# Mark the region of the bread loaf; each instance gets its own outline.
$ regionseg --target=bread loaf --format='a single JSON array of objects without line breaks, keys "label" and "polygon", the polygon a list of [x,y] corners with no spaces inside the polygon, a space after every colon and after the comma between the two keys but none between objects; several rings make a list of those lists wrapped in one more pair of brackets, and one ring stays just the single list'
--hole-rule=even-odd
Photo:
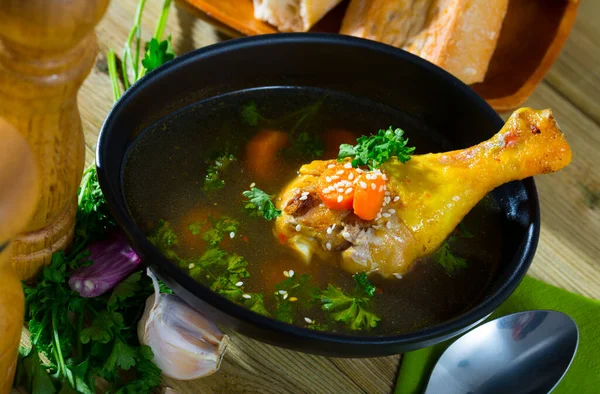
[{"label": "bread loaf", "polygon": [[496,45],[508,4],[508,0],[352,0],[345,15],[340,33],[380,41],[409,51],[445,69],[466,83],[470,84],[483,81]]},{"label": "bread loaf", "polygon": [[316,23],[329,11],[343,0],[253,0],[255,18],[269,23],[277,27],[279,31],[288,32],[306,32]]}]

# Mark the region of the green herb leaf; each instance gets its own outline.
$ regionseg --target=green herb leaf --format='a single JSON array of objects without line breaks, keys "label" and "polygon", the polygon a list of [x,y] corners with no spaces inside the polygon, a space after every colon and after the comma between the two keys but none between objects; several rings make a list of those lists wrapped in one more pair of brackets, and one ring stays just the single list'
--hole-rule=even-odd
[{"label": "green herb leaf", "polygon": [[400,162],[405,163],[410,159],[410,155],[414,152],[415,147],[407,147],[408,139],[403,138],[404,131],[398,128],[394,130],[391,126],[388,130],[379,130],[376,135],[367,136],[363,136],[357,139],[357,145],[353,146],[346,144],[340,145],[340,150],[338,156],[338,161],[348,157],[353,157],[352,163],[353,167],[367,166],[372,170],[379,167],[382,164],[395,156]]},{"label": "green herb leaf", "polygon": [[18,364],[17,377],[17,381],[25,386],[29,393],[43,394],[53,394],[57,392],[50,375],[47,370],[47,367],[43,365],[39,356],[36,350],[32,349],[26,356],[21,357]]},{"label": "green herb leaf", "polygon": [[144,59],[142,60],[142,64],[149,73],[162,65],[175,58],[175,54],[173,52],[170,37],[166,40],[164,40],[159,43],[154,37],[148,44]]},{"label": "green herb leaf", "polygon": [[270,315],[266,308],[264,304],[264,293],[255,293],[250,295],[250,299],[245,299],[244,305],[251,310],[256,313],[260,314],[264,316],[270,316]]},{"label": "green herb leaf", "polygon": [[448,240],[442,244],[439,250],[435,253],[433,257],[435,261],[439,264],[446,270],[448,274],[452,274],[461,269],[467,267],[467,263],[465,259],[457,256],[450,250],[450,245]]},{"label": "green herb leaf", "polygon": [[222,178],[223,171],[224,171],[229,167],[231,163],[235,161],[235,156],[225,154],[218,157],[212,164],[208,166],[207,171],[203,185],[203,190],[206,192],[211,192],[216,190],[221,189],[225,186],[225,182]]},{"label": "green herb leaf", "polygon": [[245,207],[252,215],[262,217],[267,220],[271,220],[281,216],[281,210],[277,209],[271,200],[271,196],[256,187],[254,187],[249,190],[242,193],[249,201],[245,205]]},{"label": "green herb leaf", "polygon": [[369,304],[369,298],[362,296],[347,296],[340,288],[330,285],[321,295],[322,309],[327,312],[334,321],[338,321],[343,323],[353,330],[361,330],[376,327],[380,319],[366,308]]},{"label": "green herb leaf", "polygon": [[457,227],[456,232],[459,237],[463,238],[467,238],[469,239],[474,237],[474,236],[464,223],[461,222]]},{"label": "green herb leaf", "polygon": [[367,274],[364,272],[362,272],[357,274],[353,275],[353,277],[357,284],[357,287],[365,294],[371,298],[374,294],[376,290],[376,286],[373,285],[370,281]]},{"label": "green herb leaf", "polygon": [[161,219],[157,228],[148,236],[148,240],[166,257],[170,259],[177,259],[177,255],[171,248],[178,245],[178,238],[176,234],[172,229],[169,222],[165,221]]},{"label": "green herb leaf", "polygon": [[252,126],[257,126],[261,118],[261,116],[258,111],[257,104],[253,101],[252,101],[243,106],[241,111],[241,115],[242,119],[247,125]]},{"label": "green herb leaf", "polygon": [[139,283],[142,276],[142,272],[135,272],[128,277],[120,283],[112,290],[111,295],[108,301],[108,305],[114,305],[118,301],[123,301],[128,298],[135,296],[141,288]]},{"label": "green herb leaf", "polygon": [[219,245],[225,236],[229,236],[230,233],[237,233],[237,229],[239,225],[239,222],[227,216],[223,216],[218,219],[213,219],[211,216],[210,220],[212,224],[211,228],[206,231],[202,234],[202,239],[209,243],[209,245],[214,247]]},{"label": "green herb leaf", "polygon": [[118,368],[128,370],[136,364],[135,358],[137,354],[135,350],[120,340],[116,339],[113,346],[109,357],[104,364],[104,370],[109,374],[114,374]]}]

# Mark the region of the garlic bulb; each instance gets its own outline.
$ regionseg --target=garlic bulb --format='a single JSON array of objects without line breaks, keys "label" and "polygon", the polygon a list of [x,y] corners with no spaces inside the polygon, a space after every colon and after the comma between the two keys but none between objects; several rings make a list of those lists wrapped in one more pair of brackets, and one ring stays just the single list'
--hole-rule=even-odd
[{"label": "garlic bulb", "polygon": [[154,354],[154,362],[162,371],[164,375],[179,380],[190,380],[210,375],[218,370],[229,341],[228,336],[223,334],[217,326],[201,313],[175,295],[160,293],[158,281],[149,269],[147,274],[153,279],[155,294],[147,299],[144,313],[138,324],[138,335],[140,343],[150,346]]}]

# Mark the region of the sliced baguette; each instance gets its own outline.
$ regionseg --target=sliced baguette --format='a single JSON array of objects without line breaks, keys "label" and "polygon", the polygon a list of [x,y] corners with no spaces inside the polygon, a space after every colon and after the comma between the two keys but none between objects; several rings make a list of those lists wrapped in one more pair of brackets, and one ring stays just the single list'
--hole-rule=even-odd
[{"label": "sliced baguette", "polygon": [[407,50],[445,69],[466,83],[470,84],[483,81],[491,58],[495,49],[504,17],[508,6],[508,0],[352,0],[345,15],[340,33],[376,40]]},{"label": "sliced baguette", "polygon": [[284,32],[306,32],[329,11],[343,0],[253,0],[255,18],[269,23]]}]

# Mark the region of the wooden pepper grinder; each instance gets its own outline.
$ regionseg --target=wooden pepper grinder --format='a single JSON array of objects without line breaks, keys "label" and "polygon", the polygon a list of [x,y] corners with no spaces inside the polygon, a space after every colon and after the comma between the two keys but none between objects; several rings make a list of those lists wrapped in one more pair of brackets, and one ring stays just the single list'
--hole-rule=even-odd
[{"label": "wooden pepper grinder", "polygon": [[94,64],[97,51],[97,46],[94,28],[106,10],[109,0],[0,0],[0,116],[14,126],[28,142],[34,154],[40,176],[41,186],[41,196],[35,213],[24,232],[12,241],[12,263],[21,279],[29,279],[36,275],[45,264],[50,263],[52,252],[67,247],[72,240],[76,210],[76,196],[84,164],[84,141],[80,117],[77,105],[77,91]]},{"label": "wooden pepper grinder", "polygon": [[24,315],[24,297],[21,283],[17,274],[10,263],[9,247],[11,238],[25,229],[35,211],[40,193],[40,189],[37,166],[32,153],[25,139],[11,126],[0,118],[0,394],[5,394],[9,393],[14,375]]}]

